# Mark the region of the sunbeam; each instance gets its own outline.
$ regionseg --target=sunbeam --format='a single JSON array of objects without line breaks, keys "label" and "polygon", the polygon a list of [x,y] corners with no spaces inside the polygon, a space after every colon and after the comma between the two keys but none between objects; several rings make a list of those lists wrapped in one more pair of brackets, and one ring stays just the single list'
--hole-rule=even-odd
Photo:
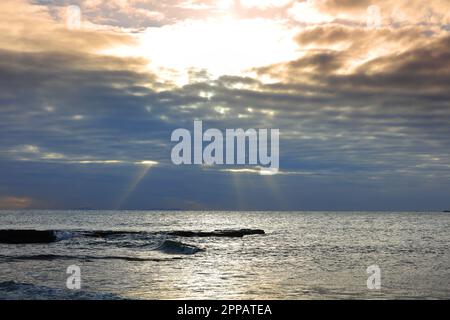
[{"label": "sunbeam", "polygon": [[128,198],[132,195],[140,183],[144,178],[147,174],[151,167],[157,164],[157,162],[153,161],[142,161],[136,163],[139,167],[139,168],[136,174],[131,181],[129,185],[125,188],[125,192],[122,195],[117,202],[116,208],[120,210]]}]

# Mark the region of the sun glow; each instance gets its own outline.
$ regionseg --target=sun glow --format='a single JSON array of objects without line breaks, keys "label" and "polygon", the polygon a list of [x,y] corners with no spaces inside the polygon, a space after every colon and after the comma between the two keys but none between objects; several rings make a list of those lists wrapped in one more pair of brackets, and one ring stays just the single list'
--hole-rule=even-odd
[{"label": "sun glow", "polygon": [[296,58],[297,47],[293,39],[295,34],[294,30],[287,28],[282,21],[263,19],[238,19],[227,16],[218,19],[196,20],[188,20],[174,24],[156,28],[149,28],[144,32],[137,35],[139,44],[135,47],[116,47],[101,53],[123,56],[134,56],[145,57],[150,61],[149,68],[153,70],[169,70],[173,72],[162,72],[158,75],[177,79],[179,83],[188,82],[187,75],[194,70],[205,70],[210,77],[216,78],[221,75],[241,75],[250,69]]}]

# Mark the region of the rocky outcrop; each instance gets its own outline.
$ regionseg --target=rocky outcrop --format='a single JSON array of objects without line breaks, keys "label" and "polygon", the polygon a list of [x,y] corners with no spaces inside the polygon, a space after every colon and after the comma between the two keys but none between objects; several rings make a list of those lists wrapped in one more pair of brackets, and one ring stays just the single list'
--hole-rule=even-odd
[{"label": "rocky outcrop", "polygon": [[0,230],[0,243],[13,244],[41,243],[50,243],[56,241],[57,239],[55,232],[47,230],[46,231],[30,230]]},{"label": "rocky outcrop", "polygon": [[166,233],[171,236],[188,237],[242,237],[248,235],[265,234],[264,230],[258,229],[227,229],[223,230],[216,230],[208,232],[209,231],[172,231]]},{"label": "rocky outcrop", "polygon": [[88,237],[105,238],[126,236],[130,236],[142,238],[144,240],[148,238],[152,240],[155,235],[165,235],[179,237],[242,237],[248,235],[252,235],[265,234],[264,230],[258,229],[224,229],[226,230],[203,231],[191,231],[187,230],[156,232],[144,232],[122,231],[78,231],[48,230],[43,231],[35,230],[0,230],[0,243],[13,244],[42,243],[49,243],[82,236]]}]

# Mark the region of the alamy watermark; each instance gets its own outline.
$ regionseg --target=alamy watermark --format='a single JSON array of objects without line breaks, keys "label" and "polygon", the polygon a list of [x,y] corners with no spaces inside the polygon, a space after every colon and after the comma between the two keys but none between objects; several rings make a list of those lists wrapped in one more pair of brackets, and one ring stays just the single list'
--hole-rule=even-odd
[{"label": "alamy watermark", "polygon": [[66,273],[70,275],[67,279],[66,282],[66,287],[70,290],[80,290],[81,288],[81,270],[79,266],[75,265],[71,265],[67,267],[66,272]]},{"label": "alamy watermark", "polygon": [[381,288],[381,268],[377,265],[372,265],[368,267],[367,266],[366,273],[370,275],[367,280],[367,288],[370,290],[380,290]]},{"label": "alamy watermark", "polygon": [[70,30],[79,30],[81,27],[81,18],[82,14],[81,9],[79,6],[75,5],[71,5],[66,8],[66,27]]},{"label": "alamy watermark", "polygon": [[381,28],[382,24],[382,20],[381,9],[376,5],[370,5],[367,9],[367,15],[366,24],[368,29],[377,29]]},{"label": "alamy watermark", "polygon": [[[171,142],[179,142],[172,148],[171,159],[174,164],[179,165],[184,164],[189,165],[193,164],[200,165],[256,165],[260,166],[260,174],[278,174],[279,166],[279,129],[226,129],[224,135],[220,129],[210,128],[203,132],[203,124],[201,120],[194,121],[193,138],[190,131],[186,129],[180,128],[173,131],[171,137]],[[269,132],[270,134],[270,146],[269,145]],[[208,143],[203,149],[204,143]],[[269,146],[270,148],[270,155],[268,152]]]}]

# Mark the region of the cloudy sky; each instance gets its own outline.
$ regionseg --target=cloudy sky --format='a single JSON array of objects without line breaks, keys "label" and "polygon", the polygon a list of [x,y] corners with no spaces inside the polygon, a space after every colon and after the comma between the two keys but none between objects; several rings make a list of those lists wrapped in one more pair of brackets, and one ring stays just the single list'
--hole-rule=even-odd
[{"label": "cloudy sky", "polygon": [[[2,0],[0,6],[0,208],[73,208],[86,207],[114,209],[334,210],[441,210],[450,208],[450,2],[446,0],[170,0],[163,1],[131,0]],[[259,175],[259,168],[226,166],[174,166],[170,160],[172,131],[177,128],[192,129],[194,119],[202,120],[205,128],[280,128],[280,173],[272,176]]]}]

